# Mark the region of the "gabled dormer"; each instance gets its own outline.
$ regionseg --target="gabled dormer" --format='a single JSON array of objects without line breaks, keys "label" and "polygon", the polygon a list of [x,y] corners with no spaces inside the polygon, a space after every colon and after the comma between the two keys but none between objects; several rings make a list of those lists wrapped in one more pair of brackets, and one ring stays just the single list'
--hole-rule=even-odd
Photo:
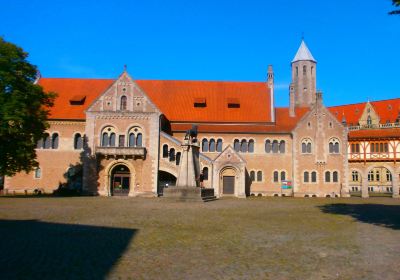
[{"label": "gabled dormer", "polygon": [[374,127],[379,126],[380,121],[380,117],[379,116],[375,110],[372,104],[368,101],[365,106],[364,110],[359,120],[359,124],[362,126]]}]

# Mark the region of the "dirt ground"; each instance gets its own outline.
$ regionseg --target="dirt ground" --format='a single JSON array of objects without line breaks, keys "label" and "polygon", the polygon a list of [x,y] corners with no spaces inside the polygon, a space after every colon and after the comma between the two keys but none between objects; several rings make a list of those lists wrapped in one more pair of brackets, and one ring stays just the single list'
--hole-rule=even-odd
[{"label": "dirt ground", "polygon": [[178,203],[166,201],[161,198],[124,198],[90,197],[54,198],[0,197],[0,279],[400,279],[400,200],[385,198],[318,199],[274,198],[224,199],[206,203]]}]

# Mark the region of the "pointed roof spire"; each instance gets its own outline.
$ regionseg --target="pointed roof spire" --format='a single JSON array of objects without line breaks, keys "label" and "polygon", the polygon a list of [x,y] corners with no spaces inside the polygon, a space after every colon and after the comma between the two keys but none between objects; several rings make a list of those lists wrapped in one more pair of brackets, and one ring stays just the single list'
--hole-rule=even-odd
[{"label": "pointed roof spire", "polygon": [[302,40],[302,41],[298,50],[293,60],[292,59],[292,63],[298,61],[305,61],[303,60],[317,62],[312,55],[304,41],[303,37]]}]

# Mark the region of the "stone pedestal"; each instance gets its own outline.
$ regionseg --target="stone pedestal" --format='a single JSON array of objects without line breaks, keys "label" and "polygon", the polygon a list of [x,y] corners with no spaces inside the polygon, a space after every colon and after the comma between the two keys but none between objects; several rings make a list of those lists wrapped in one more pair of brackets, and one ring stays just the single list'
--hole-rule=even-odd
[{"label": "stone pedestal", "polygon": [[185,142],[181,145],[182,149],[182,153],[180,163],[178,170],[178,175],[176,185],[175,187],[171,187],[164,189],[163,193],[163,197],[173,200],[180,201],[202,201],[201,192],[199,185],[199,176],[200,172],[199,157],[199,143],[195,142],[191,139],[185,139]]}]

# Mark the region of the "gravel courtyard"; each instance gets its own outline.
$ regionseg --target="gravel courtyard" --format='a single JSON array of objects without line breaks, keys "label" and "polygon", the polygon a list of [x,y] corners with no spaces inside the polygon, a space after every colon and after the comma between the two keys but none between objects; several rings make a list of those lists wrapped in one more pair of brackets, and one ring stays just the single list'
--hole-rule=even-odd
[{"label": "gravel courtyard", "polygon": [[42,197],[33,198],[23,197],[0,197],[0,279],[400,279],[400,201],[389,198],[315,199],[272,198],[224,199],[207,203],[181,203],[169,202],[162,199],[89,197],[64,198]]}]

